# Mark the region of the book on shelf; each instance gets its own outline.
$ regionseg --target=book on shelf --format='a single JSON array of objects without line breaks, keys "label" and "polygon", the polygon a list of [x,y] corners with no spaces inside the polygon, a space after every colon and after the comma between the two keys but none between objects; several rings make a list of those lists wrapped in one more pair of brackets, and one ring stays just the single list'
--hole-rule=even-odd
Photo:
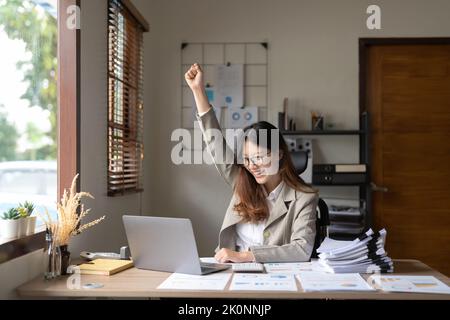
[{"label": "book on shelf", "polygon": [[320,185],[344,185],[365,184],[367,181],[367,175],[364,173],[318,173],[313,171],[313,184]]},{"label": "book on shelf", "polygon": [[314,164],[313,167],[313,171],[319,173],[364,173],[368,170],[366,168],[366,164]]}]

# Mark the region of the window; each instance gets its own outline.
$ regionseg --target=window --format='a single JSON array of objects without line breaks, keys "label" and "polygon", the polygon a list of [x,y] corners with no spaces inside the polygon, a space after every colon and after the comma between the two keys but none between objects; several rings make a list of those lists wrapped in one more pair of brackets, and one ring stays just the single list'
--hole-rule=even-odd
[{"label": "window", "polygon": [[143,129],[143,81],[142,77],[143,61],[143,33],[148,31],[148,25],[129,1],[119,0],[110,0],[108,8],[108,119],[108,195],[112,196],[132,192],[142,192]]},{"label": "window", "polygon": [[[74,176],[79,170],[79,65],[80,49],[79,45],[80,33],[78,29],[68,27],[67,21],[73,18],[70,8],[79,7],[81,0],[0,0],[0,49],[0,86],[1,90],[0,99],[0,214],[26,200],[33,202],[37,208],[33,212],[43,212],[47,208],[51,216],[56,217],[56,202],[64,188],[69,187]],[[45,233],[38,218],[36,233],[20,239],[0,236],[0,264],[42,248],[45,242]]]},{"label": "window", "polygon": [[35,212],[43,213],[46,207],[52,216],[56,218],[57,182],[57,85],[56,81],[57,67],[57,29],[56,0],[41,1],[23,0],[0,0],[0,76],[0,214],[24,201],[32,201],[36,207]]}]

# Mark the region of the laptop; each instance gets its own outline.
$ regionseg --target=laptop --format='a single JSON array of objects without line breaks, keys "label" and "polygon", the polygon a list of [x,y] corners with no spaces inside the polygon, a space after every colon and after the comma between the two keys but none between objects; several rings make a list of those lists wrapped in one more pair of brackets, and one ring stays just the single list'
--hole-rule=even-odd
[{"label": "laptop", "polygon": [[143,216],[137,216],[123,215],[123,221],[133,261],[136,268],[160,271],[181,273],[198,275],[202,275],[220,271],[227,269],[228,265],[201,262],[199,258],[195,239],[190,219]]}]

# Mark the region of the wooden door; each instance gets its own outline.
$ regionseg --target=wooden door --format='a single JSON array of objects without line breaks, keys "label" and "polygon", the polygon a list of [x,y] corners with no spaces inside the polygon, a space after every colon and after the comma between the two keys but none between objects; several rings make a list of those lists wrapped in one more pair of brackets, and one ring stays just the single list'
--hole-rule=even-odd
[{"label": "wooden door", "polygon": [[388,192],[373,192],[373,222],[376,229],[387,228],[387,252],[393,258],[418,259],[450,277],[450,40],[446,40],[447,44],[405,44],[373,45],[367,46],[363,60],[362,84],[365,88],[362,103],[371,114],[371,146],[372,180],[376,185],[387,188]]}]

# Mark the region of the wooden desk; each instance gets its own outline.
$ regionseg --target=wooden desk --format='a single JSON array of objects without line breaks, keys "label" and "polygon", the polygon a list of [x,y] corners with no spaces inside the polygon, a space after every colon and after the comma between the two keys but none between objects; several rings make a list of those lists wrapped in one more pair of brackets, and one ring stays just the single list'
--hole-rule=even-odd
[{"label": "wooden desk", "polygon": [[[50,298],[55,297],[100,297],[163,298],[236,298],[275,299],[386,299],[390,300],[407,299],[417,299],[450,300],[450,295],[438,294],[396,293],[389,293],[380,291],[372,292],[303,292],[300,284],[297,280],[298,292],[266,292],[244,291],[228,291],[229,283],[224,291],[165,290],[156,289],[171,273],[142,270],[132,268],[112,276],[81,275],[81,285],[95,282],[102,283],[104,287],[97,289],[68,289],[67,284],[68,276],[45,282],[41,276],[17,288],[20,297]],[[444,275],[434,270],[417,260],[394,260],[394,266],[395,274],[410,275],[432,275],[450,286],[450,280]],[[363,277],[367,278],[370,274],[364,274]]]}]

